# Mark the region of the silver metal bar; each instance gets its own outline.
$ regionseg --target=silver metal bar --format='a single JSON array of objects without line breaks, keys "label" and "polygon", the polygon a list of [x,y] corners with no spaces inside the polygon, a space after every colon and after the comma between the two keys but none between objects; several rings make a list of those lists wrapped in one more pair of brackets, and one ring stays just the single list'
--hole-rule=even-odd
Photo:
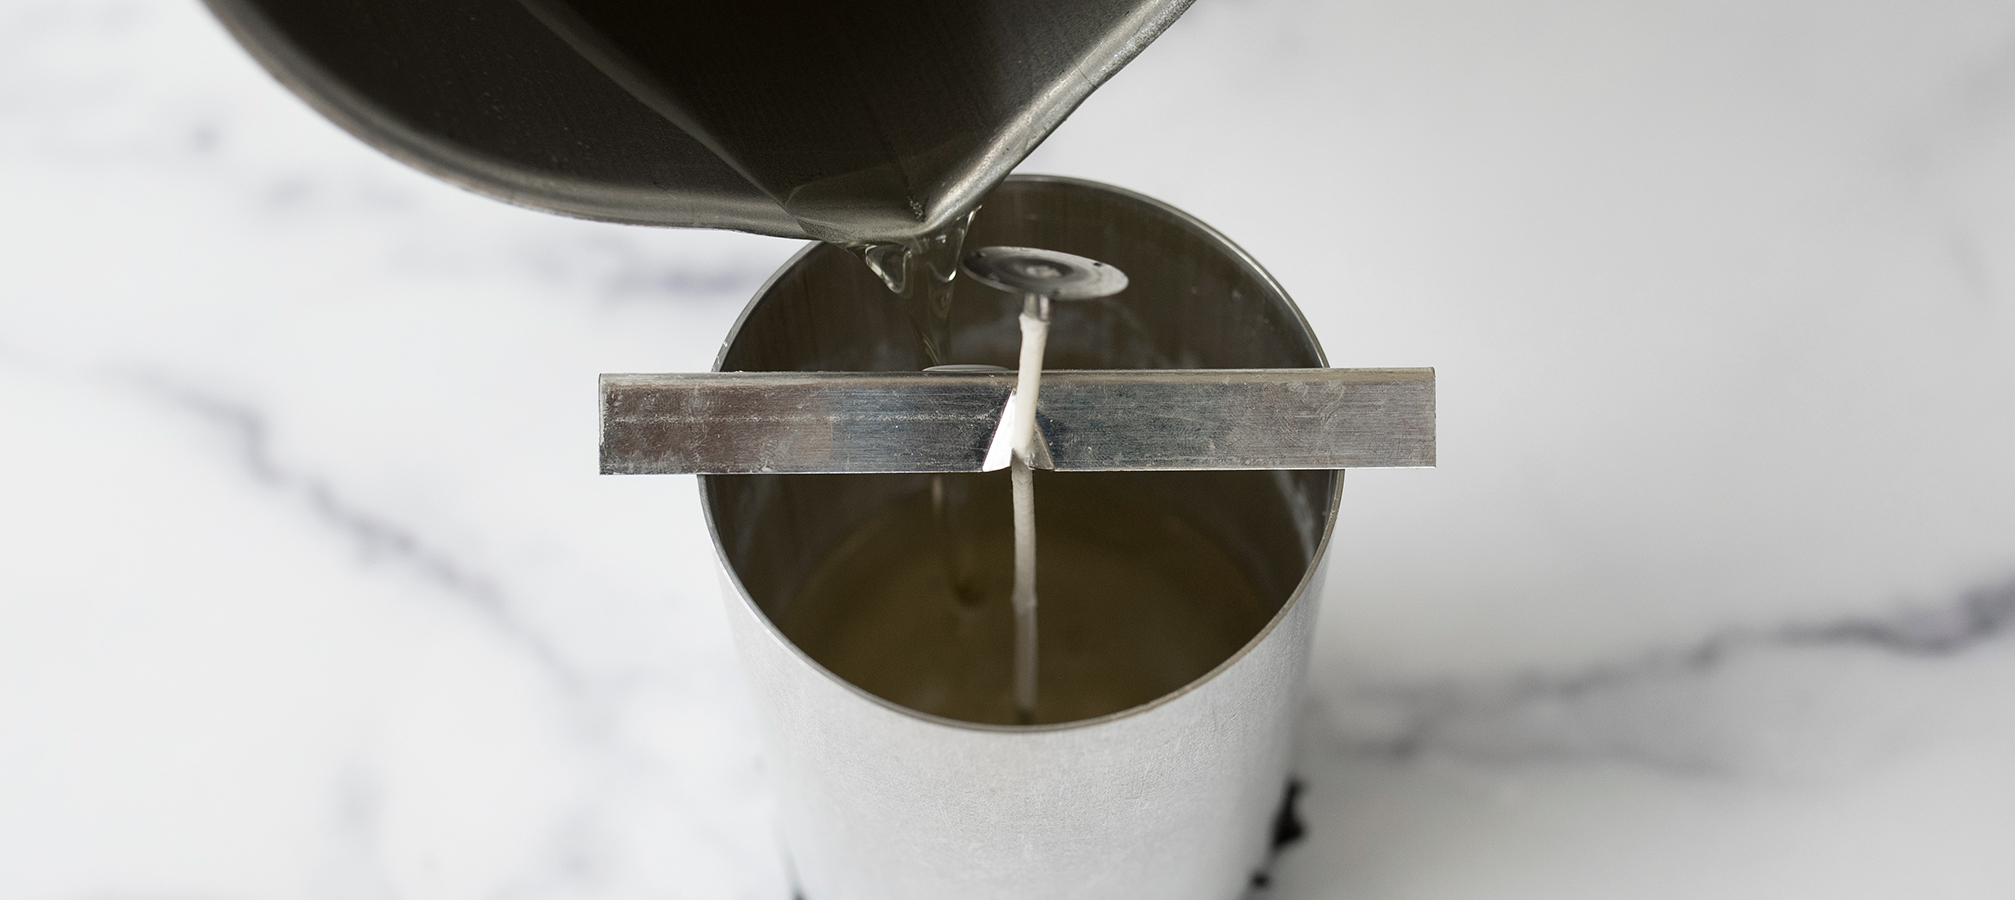
[{"label": "silver metal bar", "polygon": [[[1015,384],[1013,372],[897,373],[768,373],[601,376],[601,472],[608,474],[702,474],[979,471]],[[1044,372],[1037,424],[1057,471],[1248,469],[1316,469],[1433,466],[1436,460],[1433,369],[1053,370]]]},{"label": "silver metal bar", "polygon": [[1435,462],[1434,370],[1417,369],[1300,369],[1088,371],[1045,373],[1038,416],[1056,468],[1061,471],[1204,469],[1318,469],[1433,466]]},{"label": "silver metal bar", "polygon": [[945,472],[978,471],[1015,379],[1011,373],[724,373],[601,376],[601,471],[605,474],[716,474],[850,472]]}]

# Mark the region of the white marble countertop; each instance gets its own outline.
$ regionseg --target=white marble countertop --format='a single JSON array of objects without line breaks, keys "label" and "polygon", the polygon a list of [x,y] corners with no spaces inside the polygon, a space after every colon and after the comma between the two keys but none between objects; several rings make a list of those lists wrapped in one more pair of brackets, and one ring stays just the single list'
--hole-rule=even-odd
[{"label": "white marble countertop", "polygon": [[[1338,365],[1439,367],[1440,468],[1352,474],[1319,638],[1302,757],[1309,835],[1283,858],[1274,896],[1290,898],[2004,898],[2015,896],[2015,118],[2015,7],[2005,3],[1302,3],[1206,0],[1063,127],[1023,168],[1104,179],[1184,206],[1244,245],[1296,295]],[[760,748],[727,637],[692,479],[595,476],[595,374],[702,369],[750,293],[797,245],[747,235],[631,230],[521,211],[429,181],[349,139],[271,81],[190,0],[4,0],[0,13],[0,898],[32,900],[322,900],[326,898],[785,898]]]}]

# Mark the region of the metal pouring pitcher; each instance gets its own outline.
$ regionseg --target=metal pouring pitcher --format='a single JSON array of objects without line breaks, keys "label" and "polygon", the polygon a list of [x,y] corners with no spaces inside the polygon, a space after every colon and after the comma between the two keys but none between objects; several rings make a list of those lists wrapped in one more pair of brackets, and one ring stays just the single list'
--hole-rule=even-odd
[{"label": "metal pouring pitcher", "polygon": [[722,228],[851,244],[913,242],[961,218],[1084,99],[1179,16],[1190,0],[784,0],[739,5],[602,0],[206,0],[213,11],[266,68],[325,115],[378,149],[450,182],[520,205],[581,217],[650,225]]},{"label": "metal pouring pitcher", "polygon": [[[1076,495],[1110,508],[1109,530],[1152,535],[1161,520],[1123,500],[1134,496],[1191,524],[1250,580],[1265,608],[1246,630],[1226,636],[1227,655],[1158,696],[1096,718],[1033,726],[974,724],[919,712],[841,679],[791,640],[778,624],[824,557],[872,523],[879,510],[932,491],[930,474],[701,475],[703,505],[720,554],[734,633],[757,699],[780,801],[781,829],[805,900],[988,898],[1227,900],[1240,896],[1267,859],[1272,823],[1284,799],[1290,742],[1342,481],[1341,470],[1052,472],[1039,490],[1049,508]],[[1259,266],[1211,228],[1157,201],[1101,185],[1059,178],[1015,177],[990,194],[971,228],[980,243],[1044,246],[1109,261],[1133,277],[1139,292],[1058,309],[1050,360],[1077,369],[1322,367],[1325,355],[1291,300]],[[717,371],[913,371],[922,362],[908,322],[857,260],[829,245],[812,245],[778,272],[751,303],[719,354]],[[960,361],[1012,362],[1018,303],[965,287],[954,311],[952,348]],[[1118,634],[1072,635],[1059,630],[1043,640],[1117,640]]]}]

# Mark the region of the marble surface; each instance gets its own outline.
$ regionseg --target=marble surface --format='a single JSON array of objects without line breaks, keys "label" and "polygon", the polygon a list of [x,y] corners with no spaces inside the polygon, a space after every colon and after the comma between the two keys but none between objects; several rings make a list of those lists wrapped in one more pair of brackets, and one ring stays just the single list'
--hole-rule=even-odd
[{"label": "marble surface", "polygon": [[[2015,895],[2015,189],[2015,8],[2004,2],[1203,2],[1060,129],[1024,168],[1109,180],[1183,206],[1242,243],[1294,292],[1338,365],[1435,365],[1440,372],[1440,468],[1351,475],[1301,738],[1308,836],[1282,857],[1272,895],[1285,898],[2003,898]],[[751,707],[731,653],[691,479],[595,476],[595,374],[703,369],[746,297],[797,245],[744,235],[621,229],[520,211],[434,183],[367,150],[277,87],[188,0],[0,1],[0,795],[0,896],[33,900],[281,900],[285,898],[785,898]]]}]

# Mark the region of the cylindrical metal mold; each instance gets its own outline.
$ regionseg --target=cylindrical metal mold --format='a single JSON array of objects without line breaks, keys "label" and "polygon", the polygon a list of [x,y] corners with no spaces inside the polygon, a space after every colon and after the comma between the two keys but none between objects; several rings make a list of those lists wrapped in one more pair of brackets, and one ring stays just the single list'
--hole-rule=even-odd
[{"label": "cylindrical metal mold", "polygon": [[[1239,896],[1268,854],[1271,821],[1282,801],[1292,731],[1343,473],[1330,471],[1041,473],[1036,504],[1080,488],[1096,496],[1139,496],[1197,526],[1249,582],[1268,609],[1225,659],[1157,698],[1095,718],[1049,725],[988,725],[937,717],[881,698],[834,675],[786,636],[776,623],[822,560],[882,509],[931,488],[927,475],[702,475],[703,505],[722,560],[730,617],[766,733],[786,849],[806,900],[902,900],[906,898],[1132,898],[1222,900]],[[1099,184],[1060,178],[1016,176],[990,193],[971,230],[967,247],[1002,244],[1058,249],[1117,265],[1133,282],[1117,297],[1056,307],[1047,364],[1059,368],[1252,368],[1326,366],[1313,334],[1283,290],[1243,252],[1205,225],[1157,201]],[[811,245],[761,290],[726,341],[716,367],[720,371],[913,371],[927,364],[906,311],[856,259],[828,245]],[[954,308],[951,362],[1013,364],[1019,300],[963,281]]]}]

